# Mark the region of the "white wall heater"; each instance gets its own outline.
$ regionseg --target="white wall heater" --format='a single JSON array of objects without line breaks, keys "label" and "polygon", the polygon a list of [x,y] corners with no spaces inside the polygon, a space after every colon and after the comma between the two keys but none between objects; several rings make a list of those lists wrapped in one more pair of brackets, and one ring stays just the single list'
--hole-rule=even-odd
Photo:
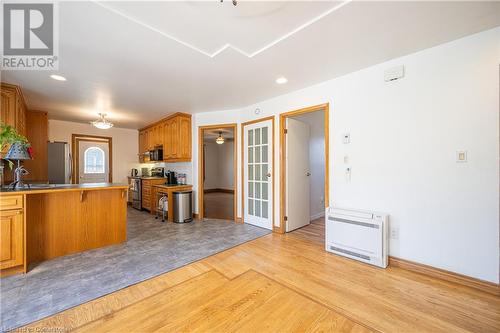
[{"label": "white wall heater", "polygon": [[388,264],[388,215],[374,212],[347,209],[333,208],[327,208],[325,216],[326,232],[326,251],[381,267],[386,268]]}]

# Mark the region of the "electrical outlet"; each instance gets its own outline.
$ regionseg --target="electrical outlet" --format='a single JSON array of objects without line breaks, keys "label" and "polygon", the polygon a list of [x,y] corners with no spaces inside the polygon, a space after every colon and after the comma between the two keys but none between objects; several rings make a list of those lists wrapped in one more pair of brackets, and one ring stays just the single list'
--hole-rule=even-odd
[{"label": "electrical outlet", "polygon": [[391,227],[390,230],[390,238],[393,239],[399,239],[399,229],[396,227]]}]

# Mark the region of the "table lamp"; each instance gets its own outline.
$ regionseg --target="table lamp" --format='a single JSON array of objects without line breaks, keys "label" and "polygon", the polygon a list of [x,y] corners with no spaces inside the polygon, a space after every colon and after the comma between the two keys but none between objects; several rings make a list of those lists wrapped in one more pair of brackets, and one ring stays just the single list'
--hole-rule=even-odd
[{"label": "table lamp", "polygon": [[22,180],[22,176],[26,175],[29,173],[20,163],[21,160],[30,160],[31,158],[27,148],[26,144],[20,142],[16,142],[11,145],[9,150],[5,158],[9,160],[17,160],[17,167],[14,171],[14,182],[9,185],[14,189],[19,188],[24,188],[25,186]]}]

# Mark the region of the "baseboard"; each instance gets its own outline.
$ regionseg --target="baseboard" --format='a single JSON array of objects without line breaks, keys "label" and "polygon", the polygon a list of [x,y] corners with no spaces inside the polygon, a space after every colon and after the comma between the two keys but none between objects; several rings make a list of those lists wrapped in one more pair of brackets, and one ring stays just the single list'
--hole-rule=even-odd
[{"label": "baseboard", "polygon": [[490,282],[467,276],[445,270],[399,258],[395,257],[389,256],[389,265],[392,267],[397,267],[418,273],[450,282],[456,283],[465,286],[480,290],[495,295],[500,295],[500,285]]},{"label": "baseboard", "polygon": [[193,217],[194,219],[198,219],[199,218],[199,214],[195,213],[193,213]]},{"label": "baseboard", "polygon": [[215,188],[213,189],[206,189],[205,188],[204,193],[225,193],[234,194],[234,190],[232,189]]},{"label": "baseboard", "polygon": [[236,223],[243,223],[243,219],[240,217],[236,217],[235,220]]},{"label": "baseboard", "polygon": [[0,277],[5,277],[17,274],[25,273],[24,268],[24,266],[20,265],[22,266],[19,266],[3,269],[0,270]]},{"label": "baseboard", "polygon": [[312,221],[325,216],[325,212],[324,211],[319,213],[318,213],[311,216],[310,217],[310,221]]}]

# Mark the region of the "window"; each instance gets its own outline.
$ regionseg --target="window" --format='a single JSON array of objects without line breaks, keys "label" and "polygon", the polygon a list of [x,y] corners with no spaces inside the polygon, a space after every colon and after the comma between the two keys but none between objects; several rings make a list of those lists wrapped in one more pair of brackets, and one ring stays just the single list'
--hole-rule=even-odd
[{"label": "window", "polygon": [[85,150],[84,155],[84,173],[105,173],[105,169],[104,165],[105,155],[104,151],[100,148],[96,147],[90,147]]}]

